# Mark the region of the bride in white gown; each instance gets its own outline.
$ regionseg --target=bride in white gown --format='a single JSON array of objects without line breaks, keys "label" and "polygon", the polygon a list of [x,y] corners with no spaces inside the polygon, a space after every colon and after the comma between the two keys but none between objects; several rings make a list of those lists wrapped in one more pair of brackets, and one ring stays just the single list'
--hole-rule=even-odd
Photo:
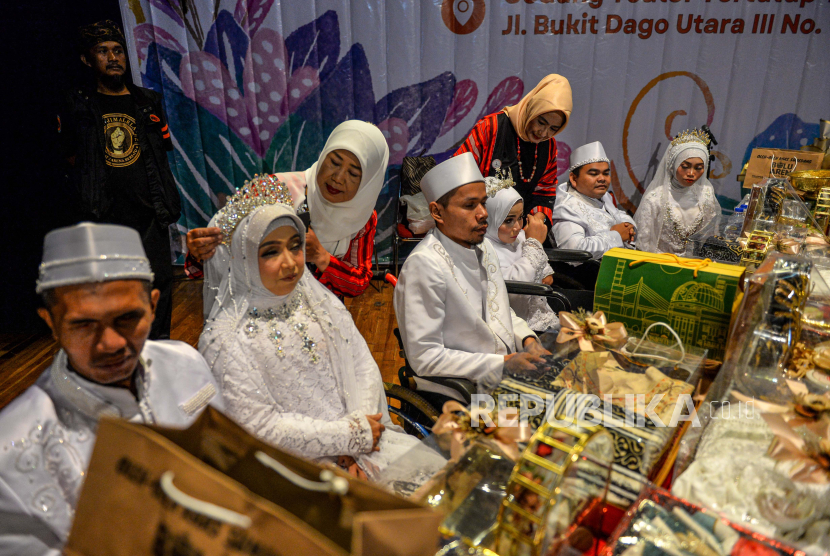
[{"label": "bride in white gown", "polygon": [[380,371],[345,306],[328,290],[304,271],[305,228],[290,206],[276,204],[258,208],[240,220],[230,239],[229,288],[218,301],[220,308],[207,323],[198,345],[221,387],[229,415],[257,437],[301,456],[340,465],[356,475],[375,479],[380,471],[418,442],[390,422]]}]

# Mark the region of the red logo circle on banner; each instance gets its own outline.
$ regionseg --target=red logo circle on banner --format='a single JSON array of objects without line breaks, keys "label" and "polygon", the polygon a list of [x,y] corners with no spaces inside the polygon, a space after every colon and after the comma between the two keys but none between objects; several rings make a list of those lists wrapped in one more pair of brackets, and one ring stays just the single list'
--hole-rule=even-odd
[{"label": "red logo circle on banner", "polygon": [[441,10],[443,21],[449,30],[456,34],[463,35],[468,34],[476,30],[481,24],[485,16],[486,10],[485,0],[443,0]]}]

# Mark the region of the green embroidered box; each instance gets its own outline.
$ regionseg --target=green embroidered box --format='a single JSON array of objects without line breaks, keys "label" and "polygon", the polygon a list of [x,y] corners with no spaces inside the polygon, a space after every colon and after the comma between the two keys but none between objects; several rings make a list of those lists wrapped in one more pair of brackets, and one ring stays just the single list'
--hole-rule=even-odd
[{"label": "green embroidered box", "polygon": [[[733,305],[739,292],[739,284],[745,271],[745,267],[677,257],[667,254],[655,254],[626,249],[614,248],[604,254],[595,290],[594,310],[604,312],[609,322],[622,322],[630,335],[639,336],[654,322],[665,322],[675,330],[686,345],[707,349],[709,358],[723,361]],[[665,329],[657,328],[648,337],[655,341],[675,342]]]}]

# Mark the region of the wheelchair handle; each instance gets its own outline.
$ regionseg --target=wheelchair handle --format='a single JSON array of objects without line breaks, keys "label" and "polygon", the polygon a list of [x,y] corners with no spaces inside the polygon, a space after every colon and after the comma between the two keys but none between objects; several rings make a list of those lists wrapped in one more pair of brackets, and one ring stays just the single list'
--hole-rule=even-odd
[{"label": "wheelchair handle", "polygon": [[582,250],[560,249],[544,249],[549,261],[560,262],[584,262],[592,259],[592,256],[590,252]]},{"label": "wheelchair handle", "polygon": [[397,278],[390,273],[386,273],[384,277],[385,281],[392,285],[393,287],[397,286]]},{"label": "wheelchair handle", "polygon": [[551,295],[555,292],[551,287],[547,285],[529,282],[515,281],[505,280],[505,285],[508,293],[515,294],[538,296],[547,296]]}]

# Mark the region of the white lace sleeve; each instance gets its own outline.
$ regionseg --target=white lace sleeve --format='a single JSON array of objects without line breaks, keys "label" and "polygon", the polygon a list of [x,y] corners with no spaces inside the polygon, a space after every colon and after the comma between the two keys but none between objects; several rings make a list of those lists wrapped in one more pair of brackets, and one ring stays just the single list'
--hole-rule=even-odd
[{"label": "white lace sleeve", "polygon": [[[529,238],[523,243],[522,250],[522,258],[527,259],[532,266],[534,272],[533,276],[526,280],[538,283],[548,276],[552,275],[553,271],[548,262],[548,258],[541,243],[537,240],[533,238]],[[510,279],[505,275],[505,279]]]},{"label": "white lace sleeve", "polygon": [[237,364],[227,365],[225,374],[222,378],[222,387],[227,413],[243,427],[260,438],[287,450],[308,458],[347,455],[355,457],[370,452],[372,448],[372,435],[370,426],[364,414],[357,411],[333,421],[316,419],[298,413],[282,412],[280,406],[273,400],[264,384],[259,383],[258,373],[244,370]]}]

